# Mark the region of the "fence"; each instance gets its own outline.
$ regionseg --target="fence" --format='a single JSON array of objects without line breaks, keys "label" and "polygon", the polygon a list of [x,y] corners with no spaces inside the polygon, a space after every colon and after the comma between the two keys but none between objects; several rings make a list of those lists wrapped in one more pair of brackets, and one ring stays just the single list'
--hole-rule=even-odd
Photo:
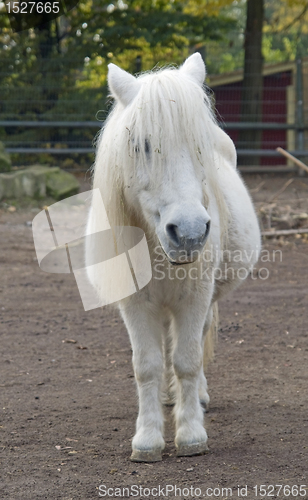
[{"label": "fence", "polygon": [[[292,164],[276,151],[277,146],[285,148],[297,157],[308,158],[308,126],[305,122],[305,103],[308,99],[308,57],[291,62],[265,66],[263,74],[262,121],[258,122],[241,121],[245,118],[245,109],[241,100],[243,76],[242,71],[210,76],[209,85],[212,90],[221,127],[230,135],[236,145],[240,165],[243,169],[257,167],[262,170],[265,166],[291,168]],[[0,120],[0,138],[4,143],[8,152],[12,154],[16,165],[32,163],[38,155],[44,155],[49,160],[62,162],[67,157],[74,157],[77,164],[84,155],[94,155],[93,139],[102,124],[107,112],[102,114],[102,122],[84,118],[95,117],[95,105],[91,103],[91,109],[87,106],[78,106],[75,100],[70,101],[67,115],[71,121],[64,121],[61,105],[42,114],[38,113],[34,119],[26,119],[29,114],[26,107],[25,99],[22,95],[19,99],[22,104],[24,120],[15,120],[20,115],[7,115],[10,119]],[[107,88],[100,90],[99,102],[106,101]],[[259,133],[259,141],[250,141],[249,133]],[[87,169],[89,160],[80,165]],[[93,103],[98,101],[97,95],[93,94]],[[68,111],[74,107],[74,113]],[[55,122],[54,117],[60,117]],[[66,167],[71,165],[67,162]]]},{"label": "fence", "polygon": [[[226,132],[242,130],[254,130],[258,129],[262,131],[283,131],[285,132],[292,131],[298,136],[297,143],[302,145],[302,136],[304,131],[308,130],[308,125],[303,124],[267,123],[241,122],[232,122],[226,123],[220,122],[219,124]],[[97,121],[75,122],[45,122],[13,121],[0,121],[0,127],[8,128],[29,129],[54,129],[58,130],[63,128],[70,129],[93,129],[93,130],[101,128],[102,123]],[[87,146],[83,147],[77,147],[74,145],[70,147],[66,147],[57,141],[58,147],[31,147],[31,144],[24,147],[16,147],[8,145],[6,149],[9,153],[18,154],[44,154],[60,155],[83,154],[90,154],[94,152],[94,148],[90,140]],[[278,152],[274,149],[260,149],[238,148],[237,153],[238,157],[255,157],[266,158],[267,162],[269,158],[279,159],[279,165],[284,164],[284,160]],[[290,153],[297,157],[308,157],[308,150],[302,149],[290,150]],[[279,142],[278,146],[287,146]]]}]

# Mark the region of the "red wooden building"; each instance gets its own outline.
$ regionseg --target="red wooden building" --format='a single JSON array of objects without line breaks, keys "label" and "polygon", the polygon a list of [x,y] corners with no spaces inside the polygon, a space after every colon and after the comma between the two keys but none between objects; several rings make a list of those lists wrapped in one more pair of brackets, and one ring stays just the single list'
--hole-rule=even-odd
[{"label": "red wooden building", "polygon": [[[263,72],[263,92],[262,119],[263,123],[295,123],[296,97],[296,62],[279,63],[272,65],[265,65]],[[208,85],[213,89],[215,96],[216,104],[216,108],[221,121],[225,123],[236,122],[240,122],[242,84],[243,82],[243,71],[237,71],[235,72],[209,76]],[[274,150],[279,146],[289,150],[295,150],[295,130],[263,130],[262,135],[262,149]],[[261,157],[261,165],[287,165],[283,157],[269,157]],[[303,73],[304,95],[308,92],[308,58],[303,59]],[[238,149],[245,149],[245,144],[239,144],[238,139],[239,133],[238,129],[230,130],[228,128],[227,132],[234,141]]]}]

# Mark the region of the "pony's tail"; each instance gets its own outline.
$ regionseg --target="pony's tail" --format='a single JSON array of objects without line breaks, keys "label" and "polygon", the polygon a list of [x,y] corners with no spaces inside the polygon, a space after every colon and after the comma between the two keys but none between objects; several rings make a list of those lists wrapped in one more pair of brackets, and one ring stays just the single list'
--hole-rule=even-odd
[{"label": "pony's tail", "polygon": [[212,307],[213,313],[212,321],[209,329],[206,335],[204,344],[203,361],[203,365],[205,369],[209,362],[213,360],[214,354],[214,350],[218,334],[219,314],[218,308],[218,304],[219,303],[215,302]]}]

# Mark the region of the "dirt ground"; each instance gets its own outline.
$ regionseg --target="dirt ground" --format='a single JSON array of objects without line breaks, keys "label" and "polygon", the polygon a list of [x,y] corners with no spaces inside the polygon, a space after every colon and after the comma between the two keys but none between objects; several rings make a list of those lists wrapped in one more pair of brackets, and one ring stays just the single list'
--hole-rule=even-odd
[{"label": "dirt ground", "polygon": [[[154,464],[136,464],[129,461],[137,409],[136,391],[131,362],[131,349],[125,328],[117,313],[108,307],[84,312],[73,275],[46,274],[39,269],[35,256],[30,221],[45,203],[37,203],[36,207],[13,210],[3,203],[0,212],[0,318],[1,340],[0,380],[1,408],[1,439],[0,498],[4,500],[57,500],[92,500],[99,498],[125,497],[130,493],[133,498],[215,498],[244,497],[250,500],[257,498],[308,498],[308,314],[308,237],[284,237],[263,241],[269,262],[259,262],[257,269],[267,268],[269,272],[261,271],[220,303],[220,328],[215,360],[207,370],[211,402],[210,409],[205,418],[210,450],[205,456],[177,458],[175,454],[172,409],[166,408],[166,447],[162,462]],[[261,217],[263,229],[278,225],[276,218],[271,219],[266,208],[290,177],[263,175],[245,176]],[[275,207],[290,207],[289,213],[308,213],[308,177],[295,179],[275,200]],[[308,226],[303,214],[296,226]],[[293,486],[293,490],[284,489],[270,485]],[[266,484],[265,491],[257,488]]]}]

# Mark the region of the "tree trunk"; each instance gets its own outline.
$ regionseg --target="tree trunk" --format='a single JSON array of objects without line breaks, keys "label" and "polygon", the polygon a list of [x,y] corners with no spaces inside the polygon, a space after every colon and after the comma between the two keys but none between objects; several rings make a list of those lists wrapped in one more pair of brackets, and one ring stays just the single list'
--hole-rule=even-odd
[{"label": "tree trunk", "polygon": [[56,79],[58,76],[59,61],[56,67],[56,62],[54,50],[58,42],[56,36],[53,32],[54,23],[56,23],[56,20],[52,20],[48,22],[48,14],[42,14],[41,17],[42,23],[35,28],[38,38],[37,63],[38,72],[40,76],[37,81],[40,88],[40,99],[38,100],[36,112],[39,114],[43,114],[54,107],[58,98],[59,90],[59,84],[55,85]]},{"label": "tree trunk", "polygon": [[[262,50],[262,31],[264,15],[264,0],[247,0],[247,12],[245,38],[245,54],[241,109],[241,122],[262,122],[262,96],[263,82],[262,69],[263,65]],[[262,130],[254,129],[240,129],[238,147],[240,149],[261,149],[262,139]],[[239,156],[239,164],[252,165],[259,165],[260,161],[260,157],[256,156],[246,156],[248,157]]]}]

